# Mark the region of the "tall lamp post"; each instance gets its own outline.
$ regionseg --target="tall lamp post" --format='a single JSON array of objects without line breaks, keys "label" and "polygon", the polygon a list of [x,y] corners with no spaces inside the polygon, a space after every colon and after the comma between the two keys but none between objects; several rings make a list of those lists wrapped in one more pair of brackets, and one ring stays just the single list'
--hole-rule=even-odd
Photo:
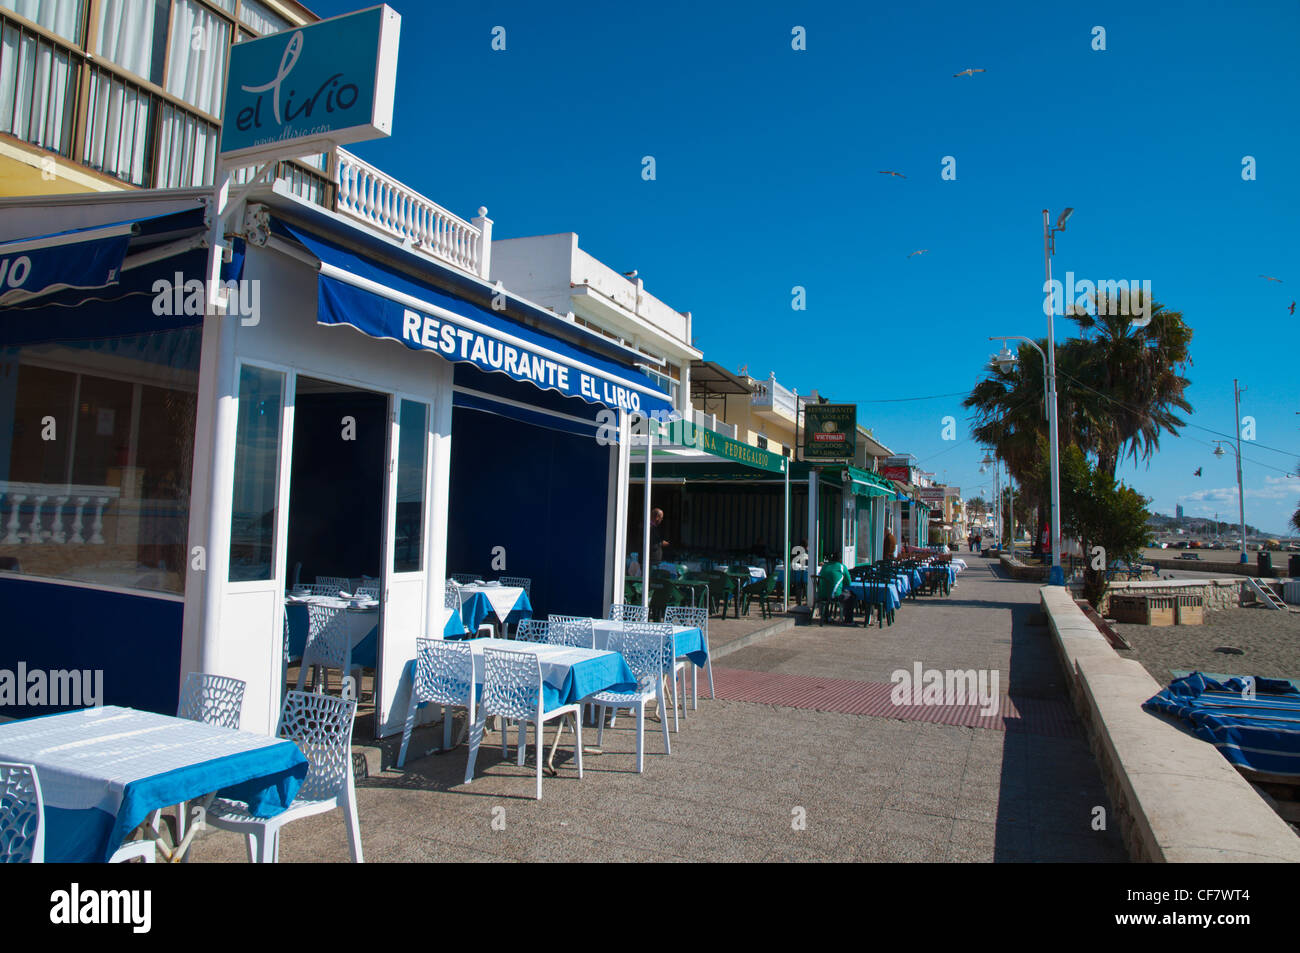
[{"label": "tall lamp post", "polygon": [[[1240,539],[1240,563],[1244,564],[1248,562],[1246,546],[1246,532],[1244,516],[1244,499],[1240,447],[1240,410],[1239,403],[1240,393],[1247,389],[1238,386],[1238,380],[1234,378],[1234,404],[1236,440],[1234,449],[1236,458],[1236,474],[1239,499]],[[1216,441],[1215,455],[1220,458],[1225,455],[1221,442]]]},{"label": "tall lamp post", "polygon": [[1051,269],[1051,258],[1054,253],[1054,239],[1057,232],[1064,230],[1066,222],[1073,212],[1073,208],[1067,206],[1058,218],[1054,227],[1049,224],[1049,210],[1043,209],[1044,245],[1046,269],[1045,301],[1048,323],[1048,404],[1051,457],[1051,501],[1052,565],[1049,577],[1049,585],[1064,585],[1065,581],[1061,560],[1061,524],[1059,478],[1058,425],[1055,358],[1054,315]]},{"label": "tall lamp post", "polygon": [[982,461],[981,473],[985,471],[988,466],[992,465],[994,469],[994,527],[996,535],[996,543],[995,548],[1000,552],[1002,540],[1000,494],[998,463],[987,451]]}]

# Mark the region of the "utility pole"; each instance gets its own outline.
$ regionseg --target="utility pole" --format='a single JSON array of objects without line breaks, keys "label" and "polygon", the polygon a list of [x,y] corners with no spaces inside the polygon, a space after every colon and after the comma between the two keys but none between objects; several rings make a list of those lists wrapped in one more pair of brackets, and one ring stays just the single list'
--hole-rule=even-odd
[{"label": "utility pole", "polygon": [[1239,400],[1241,393],[1246,389],[1238,386],[1238,380],[1234,378],[1234,428],[1236,435],[1236,471],[1239,495],[1239,509],[1241,536],[1241,544],[1240,561],[1243,565],[1248,562],[1246,547],[1246,530],[1244,516],[1244,494],[1242,478],[1241,455],[1241,424]]}]

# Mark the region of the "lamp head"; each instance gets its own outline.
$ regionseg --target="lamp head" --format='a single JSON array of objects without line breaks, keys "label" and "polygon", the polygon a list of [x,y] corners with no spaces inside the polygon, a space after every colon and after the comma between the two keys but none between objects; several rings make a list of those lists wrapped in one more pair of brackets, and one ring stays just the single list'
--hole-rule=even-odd
[{"label": "lamp head", "polygon": [[1216,445],[1216,446],[1213,452],[1216,457],[1222,457],[1226,454],[1221,445]]},{"label": "lamp head", "polygon": [[1056,225],[1056,229],[1060,230],[1064,230],[1065,224],[1068,219],[1073,213],[1074,209],[1070,207],[1066,207],[1058,218]]},{"label": "lamp head", "polygon": [[1008,348],[1007,344],[1004,342],[1002,348],[998,354],[993,357],[991,363],[1000,370],[1008,372],[1014,368],[1018,361],[1018,356]]}]

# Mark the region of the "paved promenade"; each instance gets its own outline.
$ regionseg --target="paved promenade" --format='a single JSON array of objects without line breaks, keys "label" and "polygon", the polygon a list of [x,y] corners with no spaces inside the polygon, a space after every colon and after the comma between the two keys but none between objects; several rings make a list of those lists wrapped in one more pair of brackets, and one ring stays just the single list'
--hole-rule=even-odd
[{"label": "paved promenade", "polygon": [[[1111,809],[1092,757],[1067,702],[1045,625],[1037,625],[1037,585],[996,578],[990,560],[964,555],[970,566],[949,598],[923,597],[902,607],[892,628],[798,627],[735,649],[715,663],[719,701],[704,698],[672,739],[673,755],[664,757],[657,723],[648,719],[646,771],[635,774],[633,721],[625,716],[605,735],[604,754],[585,758],[586,778],[579,782],[570,762],[561,759],[559,776],[544,779],[544,801],[532,800],[532,773],[500,758],[500,735],[488,734],[473,784],[461,785],[465,748],[443,756],[416,757],[435,742],[433,730],[418,732],[405,771],[390,770],[360,782],[357,795],[367,861],[626,860],[782,861],[1124,861],[1117,826],[1093,830],[1094,808]],[[978,706],[894,706],[887,701],[893,671],[922,668],[998,670],[1002,697],[995,714],[981,713]],[[290,824],[281,843],[283,861],[347,860],[343,820],[338,812]],[[243,861],[243,841],[234,835],[206,831],[195,845],[196,861]]]}]

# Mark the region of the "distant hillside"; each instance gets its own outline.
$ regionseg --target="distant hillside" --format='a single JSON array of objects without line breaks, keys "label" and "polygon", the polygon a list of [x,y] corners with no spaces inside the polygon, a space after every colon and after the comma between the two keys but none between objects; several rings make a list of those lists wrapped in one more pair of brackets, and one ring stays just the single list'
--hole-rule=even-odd
[{"label": "distant hillside", "polygon": [[[1175,534],[1181,529],[1186,536],[1231,536],[1235,539],[1240,532],[1239,523],[1221,520],[1217,522],[1211,518],[1192,516],[1179,517],[1156,513],[1148,519],[1148,525],[1157,533]],[[1247,523],[1246,532],[1248,537],[1255,536],[1274,537],[1274,533],[1264,530]]]}]

